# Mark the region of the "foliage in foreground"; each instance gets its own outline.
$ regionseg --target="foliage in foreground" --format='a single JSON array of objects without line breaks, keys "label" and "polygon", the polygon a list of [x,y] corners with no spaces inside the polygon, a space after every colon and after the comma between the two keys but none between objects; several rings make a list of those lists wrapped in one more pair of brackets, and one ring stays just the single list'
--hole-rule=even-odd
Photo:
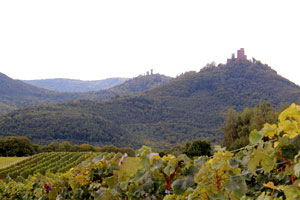
[{"label": "foliage in foreground", "polygon": [[[245,146],[249,144],[249,135],[251,131],[255,129],[259,130],[262,129],[265,123],[269,123],[272,124],[277,122],[278,117],[279,113],[277,113],[274,107],[268,102],[265,103],[261,102],[253,108],[246,108],[240,113],[236,113],[236,111],[232,108],[228,110],[226,122],[221,127],[221,129],[224,133],[224,139],[221,145],[225,147],[229,150],[237,149]],[[285,106],[282,103],[281,107]],[[290,105],[286,105],[285,109],[286,108]]]},{"label": "foliage in foreground", "polygon": [[144,147],[137,151],[136,155],[140,160],[142,167],[134,173],[120,175],[118,162],[122,154],[108,153],[103,153],[99,156],[63,174],[48,174],[44,176],[38,174],[22,182],[16,182],[9,180],[0,184],[0,199],[97,199],[101,200],[116,199],[162,199],[166,200],[213,199],[287,199],[291,200],[300,199],[300,153],[296,152],[291,141],[300,134],[300,107],[293,104],[279,115],[279,123],[274,125],[267,124],[259,131],[255,130],[250,133],[250,144],[235,155],[224,148],[217,147],[213,158],[203,157],[191,159],[184,155],[176,157],[171,155],[161,157],[157,155],[149,156],[152,148]]}]

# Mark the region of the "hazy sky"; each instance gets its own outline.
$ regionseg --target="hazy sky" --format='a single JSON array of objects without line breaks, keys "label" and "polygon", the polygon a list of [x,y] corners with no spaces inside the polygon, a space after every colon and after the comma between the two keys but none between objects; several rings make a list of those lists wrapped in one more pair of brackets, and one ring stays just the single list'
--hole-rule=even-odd
[{"label": "hazy sky", "polygon": [[252,0],[247,1],[243,0],[180,0],[108,0],[104,1],[50,0],[46,1],[42,0],[1,0],[0,5],[0,71],[15,79],[70,78],[89,80],[101,79],[111,77],[133,77],[143,73],[152,68],[158,73],[174,76],[190,70],[199,71],[204,65],[213,61],[217,63],[225,63],[227,58],[238,49],[244,47],[249,59],[253,57],[268,64],[280,74],[300,85],[300,11],[300,1]]}]

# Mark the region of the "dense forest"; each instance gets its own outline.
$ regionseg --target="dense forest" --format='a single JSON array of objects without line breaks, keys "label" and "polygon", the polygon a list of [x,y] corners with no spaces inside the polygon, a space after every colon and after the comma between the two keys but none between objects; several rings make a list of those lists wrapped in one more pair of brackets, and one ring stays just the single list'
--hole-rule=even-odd
[{"label": "dense forest", "polygon": [[[184,142],[199,139],[209,140],[214,143],[222,141],[223,135],[220,126],[224,123],[227,111],[232,108],[240,112],[246,107],[252,108],[260,102],[268,102],[278,110],[282,103],[289,103],[296,102],[300,96],[300,87],[280,76],[268,66],[258,61],[237,61],[225,65],[221,64],[217,66],[213,64],[208,65],[199,72],[188,72],[167,83],[158,85],[150,90],[126,96],[116,96],[110,100],[102,102],[84,100],[78,100],[52,105],[43,105],[23,108],[0,117],[0,131],[2,136],[27,136],[35,143],[48,144],[52,141],[62,141],[67,140],[74,144],[88,143],[98,146],[113,144],[119,147],[132,147],[137,148],[145,144],[157,148],[168,148]],[[119,86],[119,91],[129,90],[138,92],[140,87],[136,89],[126,85],[130,80]],[[146,81],[142,89],[147,85]]]},{"label": "dense forest", "polygon": [[145,91],[152,89],[159,86],[172,80],[173,78],[163,75],[157,74],[154,74],[150,75],[141,75],[132,79],[130,79],[126,81],[122,84],[114,87],[107,90],[102,90],[95,92],[91,92],[87,93],[89,97],[84,99],[87,99],[99,101],[107,100],[113,98],[117,98],[124,95],[128,95]]}]

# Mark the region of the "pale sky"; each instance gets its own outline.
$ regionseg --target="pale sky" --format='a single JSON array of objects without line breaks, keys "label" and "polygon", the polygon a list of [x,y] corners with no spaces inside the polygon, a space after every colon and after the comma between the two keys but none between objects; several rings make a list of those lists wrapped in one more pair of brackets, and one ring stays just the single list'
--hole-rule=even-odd
[{"label": "pale sky", "polygon": [[154,72],[171,76],[175,76],[190,70],[198,71],[209,62],[224,63],[238,48],[244,48],[248,58],[255,58],[270,66],[283,76],[300,85],[300,58],[299,54],[300,40],[300,0],[251,0],[247,1],[243,0],[180,0],[114,0],[98,1],[58,0],[0,0],[0,71],[15,79],[72,78],[86,80],[94,80],[112,77],[135,77],[153,68]]}]

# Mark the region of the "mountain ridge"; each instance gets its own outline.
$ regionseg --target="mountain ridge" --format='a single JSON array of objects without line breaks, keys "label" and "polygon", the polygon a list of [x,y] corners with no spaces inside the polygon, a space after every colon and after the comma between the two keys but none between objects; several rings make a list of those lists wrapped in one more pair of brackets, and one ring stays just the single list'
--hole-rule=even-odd
[{"label": "mountain ridge", "polygon": [[[130,146],[136,148],[146,144],[155,148],[166,148],[187,141],[200,138],[216,142],[221,141],[223,136],[219,128],[224,121],[228,109],[232,107],[239,111],[247,107],[253,107],[261,101],[268,101],[277,108],[283,103],[289,103],[296,102],[300,96],[300,87],[288,80],[278,75],[276,71],[258,61],[242,61],[238,60],[227,64],[213,65],[206,66],[198,72],[188,72],[170,81],[143,92],[113,98],[102,102],[95,102],[87,100],[74,101],[54,105],[40,106],[35,106],[18,110],[0,118],[0,131],[6,135],[26,135],[35,142],[45,143],[34,139],[37,136],[33,132],[41,122],[50,124],[46,129],[40,129],[39,134],[46,136],[53,135],[48,137],[48,142],[55,140],[69,140],[73,143],[89,142],[95,145],[102,145],[113,144],[117,146]],[[50,123],[56,120],[60,126]],[[74,139],[77,135],[81,135],[80,139]],[[56,131],[63,127],[64,131]],[[107,138],[102,140],[102,134]],[[40,123],[33,123],[36,119]],[[93,118],[101,120],[96,122]],[[67,126],[62,124],[70,124]],[[115,130],[110,132],[107,130]]]},{"label": "mountain ridge", "polygon": [[[144,76],[140,76],[130,79],[126,81],[122,84],[106,90],[95,91],[91,92],[73,93],[66,93],[53,91],[37,87],[24,82],[19,80],[15,80],[9,77],[2,73],[0,73],[0,113],[8,112],[17,108],[34,105],[44,104],[59,103],[79,99],[87,99],[101,101],[109,99],[113,97],[142,91],[150,89],[158,85],[167,82],[173,78],[158,74]],[[134,85],[139,84],[141,85]]]},{"label": "mountain ridge", "polygon": [[75,79],[57,78],[49,79],[25,80],[22,80],[23,82],[28,83],[35,86],[49,90],[60,92],[81,92],[96,91],[108,89],[121,84],[130,79],[128,78],[121,78],[117,77],[115,78],[109,78],[100,80],[86,81],[79,80]]}]

